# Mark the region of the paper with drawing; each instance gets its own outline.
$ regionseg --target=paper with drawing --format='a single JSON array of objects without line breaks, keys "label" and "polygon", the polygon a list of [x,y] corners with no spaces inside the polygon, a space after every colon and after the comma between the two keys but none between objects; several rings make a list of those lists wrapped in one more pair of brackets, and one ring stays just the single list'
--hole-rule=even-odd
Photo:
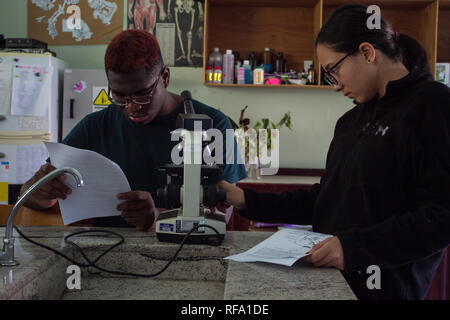
[{"label": "paper with drawing", "polygon": [[224,259],[230,259],[241,262],[266,262],[284,265],[291,266],[299,259],[307,255],[313,246],[331,236],[326,234],[319,233],[298,229],[292,229],[286,228],[277,232],[267,239],[250,249],[242,253],[227,257]]}]

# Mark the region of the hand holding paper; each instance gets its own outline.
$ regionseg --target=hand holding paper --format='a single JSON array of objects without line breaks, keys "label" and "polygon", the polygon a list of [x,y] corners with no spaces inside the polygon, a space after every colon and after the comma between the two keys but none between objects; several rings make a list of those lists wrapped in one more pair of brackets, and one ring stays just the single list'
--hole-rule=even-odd
[{"label": "hand holding paper", "polygon": [[250,249],[242,253],[227,257],[224,259],[230,259],[241,262],[254,262],[259,261],[279,264],[288,266],[292,266],[299,259],[307,255],[314,245],[332,236],[330,235],[307,231],[306,230],[285,228],[277,232],[267,239]]}]

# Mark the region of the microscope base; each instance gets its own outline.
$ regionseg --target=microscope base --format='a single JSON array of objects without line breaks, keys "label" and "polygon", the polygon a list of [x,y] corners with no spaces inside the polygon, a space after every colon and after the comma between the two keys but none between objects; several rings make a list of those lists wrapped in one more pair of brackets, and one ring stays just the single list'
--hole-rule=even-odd
[{"label": "microscope base", "polygon": [[159,216],[156,223],[156,233],[158,241],[166,242],[181,243],[189,232],[197,225],[207,225],[213,227],[218,233],[212,229],[207,227],[200,227],[192,232],[186,240],[185,243],[192,244],[197,244],[220,245],[223,241],[226,230],[226,220],[224,214],[214,213],[207,213],[206,216],[190,217],[179,215],[180,211],[177,209],[162,212]]},{"label": "microscope base", "polygon": [[[224,238],[223,234],[219,235],[215,234],[216,235],[205,235],[191,234],[185,241],[186,244],[200,244],[217,246],[221,244]],[[185,237],[187,233],[185,234],[177,234],[157,233],[157,239],[162,242],[181,243]]]}]

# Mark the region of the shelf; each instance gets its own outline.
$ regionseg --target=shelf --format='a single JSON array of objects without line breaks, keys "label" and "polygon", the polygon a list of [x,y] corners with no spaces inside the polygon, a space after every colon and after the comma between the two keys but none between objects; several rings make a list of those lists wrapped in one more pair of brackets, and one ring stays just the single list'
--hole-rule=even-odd
[{"label": "shelf", "polygon": [[286,89],[284,88],[293,89],[327,89],[331,90],[334,89],[330,86],[326,85],[296,85],[292,84],[278,85],[269,85],[239,84],[222,84],[204,83],[205,86],[213,87],[244,88],[259,88],[274,89],[278,88],[279,89],[281,88]]},{"label": "shelf", "polygon": [[320,28],[322,0],[308,0],[304,1],[286,0],[205,0],[204,66],[206,66],[209,55],[217,46],[223,54],[227,49],[239,51],[241,58],[246,59],[253,50],[257,53],[260,61],[265,48],[270,47],[273,55],[279,52],[283,52],[284,57],[287,61],[288,69],[303,70],[303,60],[313,60],[316,67],[316,78],[320,80],[320,71],[317,67],[318,63],[314,53],[314,40]]},{"label": "shelf", "polygon": [[[261,62],[264,48],[269,47],[274,57],[277,52],[283,52],[289,69],[302,70],[304,60],[313,60],[316,73],[316,79],[320,81],[322,72],[317,59],[314,46],[315,39],[322,26],[336,8],[342,5],[349,4],[349,0],[205,0],[204,66],[204,71],[210,54],[216,46],[223,53],[228,49],[239,52],[242,59],[247,59],[251,51],[256,52]],[[371,5],[378,5],[381,10],[381,14],[392,26],[395,31],[406,34],[416,39],[425,49],[428,55],[430,68],[434,70],[437,61],[442,62],[450,62],[450,0],[360,0],[356,2]],[[333,89],[329,86],[317,85],[282,85],[278,86],[264,85],[242,85],[208,84],[204,84],[213,87],[257,87],[298,88],[320,88]]]}]

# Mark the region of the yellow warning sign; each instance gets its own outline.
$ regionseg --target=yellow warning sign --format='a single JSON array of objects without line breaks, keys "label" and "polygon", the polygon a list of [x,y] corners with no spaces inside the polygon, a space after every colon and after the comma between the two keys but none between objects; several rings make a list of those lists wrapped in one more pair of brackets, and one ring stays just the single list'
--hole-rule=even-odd
[{"label": "yellow warning sign", "polygon": [[108,106],[111,104],[112,104],[108,97],[107,93],[106,93],[105,89],[101,89],[101,90],[95,99],[93,104],[96,105],[104,106]]}]

